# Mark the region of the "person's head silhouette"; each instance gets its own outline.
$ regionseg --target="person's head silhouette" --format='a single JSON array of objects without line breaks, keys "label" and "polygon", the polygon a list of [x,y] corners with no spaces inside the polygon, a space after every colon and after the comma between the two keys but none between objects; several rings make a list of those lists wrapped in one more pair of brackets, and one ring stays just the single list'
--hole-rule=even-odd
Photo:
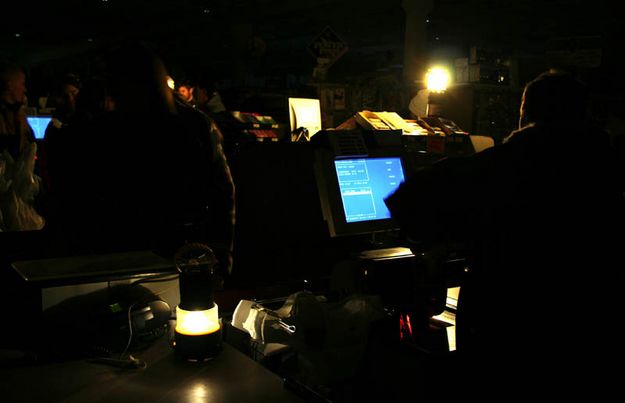
[{"label": "person's head silhouette", "polygon": [[589,91],[585,84],[579,81],[569,74],[561,71],[550,70],[541,74],[526,85],[523,93],[520,111],[519,129],[531,123],[544,124],[565,122],[586,122],[589,117]]},{"label": "person's head silhouette", "polygon": [[108,79],[108,89],[114,104],[114,109],[125,112],[137,113],[164,113],[175,112],[173,94],[167,82],[169,76],[166,68],[161,58],[147,45],[131,43],[112,50],[106,56]]}]

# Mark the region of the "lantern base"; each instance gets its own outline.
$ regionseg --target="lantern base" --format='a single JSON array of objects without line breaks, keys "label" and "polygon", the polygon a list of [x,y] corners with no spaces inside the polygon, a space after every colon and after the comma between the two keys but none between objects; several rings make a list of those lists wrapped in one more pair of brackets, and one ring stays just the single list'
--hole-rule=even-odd
[{"label": "lantern base", "polygon": [[177,356],[190,361],[205,361],[215,357],[222,351],[222,326],[216,332],[203,335],[187,335],[175,332],[175,344],[174,349]]}]

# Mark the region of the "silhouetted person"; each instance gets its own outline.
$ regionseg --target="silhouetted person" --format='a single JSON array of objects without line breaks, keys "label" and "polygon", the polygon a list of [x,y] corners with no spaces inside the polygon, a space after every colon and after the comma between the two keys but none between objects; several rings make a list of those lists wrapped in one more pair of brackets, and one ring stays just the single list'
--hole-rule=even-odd
[{"label": "silhouetted person", "polygon": [[26,103],[26,76],[22,68],[8,61],[4,61],[0,60],[0,152],[7,150],[15,160],[26,147],[35,141],[34,135],[26,120],[26,115],[23,108]]},{"label": "silhouetted person", "polygon": [[[101,78],[92,78],[85,81],[76,97],[71,119],[66,119],[61,126],[55,127],[53,121],[48,125],[42,146],[43,151],[40,165],[43,182],[46,190],[45,208],[44,215],[48,218],[47,223],[48,229],[54,231],[53,227],[57,225],[57,214],[59,207],[59,203],[63,197],[63,193],[72,192],[71,188],[69,190],[62,187],[68,184],[68,178],[75,177],[75,162],[77,157],[74,153],[89,155],[89,150],[85,149],[86,145],[92,146],[92,124],[95,119],[100,119],[107,111],[107,104],[108,94],[105,81]],[[76,186],[72,182],[71,187]]]},{"label": "silhouetted person", "polygon": [[205,113],[209,114],[218,114],[228,112],[223,102],[214,82],[207,78],[203,78],[198,81],[193,93],[196,107]]},{"label": "silhouetted person", "polygon": [[36,152],[37,148],[33,131],[27,121],[24,107],[26,103],[26,77],[22,68],[8,61],[0,61],[0,231],[40,230],[44,224],[44,220],[34,208],[35,196],[39,193],[40,181],[34,173]]},{"label": "silhouetted person", "polygon": [[617,384],[611,377],[622,356],[621,334],[607,312],[622,312],[623,259],[620,250],[623,246],[624,213],[623,182],[607,134],[590,124],[588,87],[563,73],[550,71],[541,75],[526,86],[523,96],[519,129],[511,134],[503,144],[464,159],[444,160],[418,172],[387,199],[387,205],[414,247],[434,250],[461,244],[471,250],[469,271],[463,280],[457,316],[457,349],[465,366],[452,371],[465,383],[456,380],[458,392],[506,399],[510,395],[545,393],[549,395],[570,396],[585,392],[602,393]]},{"label": "silhouetted person", "polygon": [[55,109],[53,114],[52,123],[53,127],[59,128],[64,124],[69,123],[76,111],[76,101],[82,87],[81,82],[78,76],[70,73],[62,77],[55,94]]},{"label": "silhouetted person", "polygon": [[69,247],[89,251],[100,249],[115,250],[152,249],[170,255],[185,241],[205,242],[215,249],[223,269],[228,271],[234,218],[234,187],[227,163],[216,142],[205,141],[204,137],[214,138],[214,133],[202,131],[196,121],[177,109],[172,91],[167,85],[167,72],[160,59],[142,46],[128,46],[111,53],[107,59],[109,106],[112,111],[91,121],[79,130],[80,141],[71,142],[67,152],[74,166],[73,174],[63,179],[64,194],[60,203],[62,211],[59,221]]},{"label": "silhouetted person", "polygon": [[192,105],[196,104],[194,96],[195,87],[190,80],[185,80],[177,86],[177,94],[186,102]]},{"label": "silhouetted person", "polygon": [[51,184],[51,180],[49,176],[49,153],[55,154],[54,149],[55,145],[65,128],[72,123],[76,110],[77,99],[81,88],[81,84],[78,76],[71,74],[67,74],[62,78],[54,95],[54,100],[55,110],[51,120],[46,129],[41,151],[40,152],[40,169],[42,178],[47,191],[50,191]]},{"label": "silhouetted person", "polygon": [[243,132],[243,126],[232,114],[226,107],[223,101],[215,83],[207,77],[204,77],[199,80],[194,92],[194,97],[195,107],[210,117],[219,130],[222,135],[227,155],[230,155],[236,142],[241,139]]},{"label": "silhouetted person", "polygon": [[[205,161],[208,165],[208,170],[196,179],[206,181],[199,194],[200,200],[206,200],[206,208],[210,210],[210,215],[204,220],[200,221],[196,220],[193,231],[209,234],[210,245],[217,256],[224,271],[229,272],[232,267],[235,214],[234,207],[234,184],[229,164],[226,158],[223,141],[224,137],[219,128],[211,117],[180,98],[176,92],[174,99],[177,112],[193,134]],[[199,167],[201,173],[205,168]]]}]

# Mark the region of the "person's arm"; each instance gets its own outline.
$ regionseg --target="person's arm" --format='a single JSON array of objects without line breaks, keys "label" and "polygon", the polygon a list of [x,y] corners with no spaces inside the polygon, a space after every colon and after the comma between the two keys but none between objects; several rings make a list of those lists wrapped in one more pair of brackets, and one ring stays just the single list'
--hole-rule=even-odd
[{"label": "person's arm", "polygon": [[386,199],[386,203],[393,217],[399,225],[405,237],[412,243],[434,244],[432,243],[463,241],[469,237],[469,233],[478,222],[480,205],[488,202],[484,191],[486,184],[484,164],[488,158],[475,156],[470,158],[447,159],[416,172],[399,187],[397,191]]},{"label": "person's arm", "polygon": [[[218,257],[221,257],[222,270],[226,273],[230,274],[232,269],[232,262],[235,219],[235,187],[231,172],[220,140],[215,147],[214,157],[212,164],[213,180],[218,192],[222,197],[216,204],[217,211],[214,218],[216,221],[216,228],[220,229],[218,233],[211,234],[215,237],[215,242],[220,249]],[[213,123],[213,128],[217,130]]]},{"label": "person's arm", "polygon": [[206,117],[209,125],[209,131],[207,148],[208,160],[208,169],[210,186],[209,191],[210,195],[207,227],[207,241],[213,249],[220,263],[221,271],[225,274],[230,274],[232,269],[232,263],[235,217],[235,187],[230,168],[223,149],[222,143],[223,137],[212,119]]}]

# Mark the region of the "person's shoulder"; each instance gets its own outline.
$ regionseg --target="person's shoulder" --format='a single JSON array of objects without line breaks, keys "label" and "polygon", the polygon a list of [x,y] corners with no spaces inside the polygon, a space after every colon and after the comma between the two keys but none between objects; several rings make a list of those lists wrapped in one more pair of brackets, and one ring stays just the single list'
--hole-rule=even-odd
[{"label": "person's shoulder", "polygon": [[504,138],[502,144],[517,144],[522,142],[529,141],[543,134],[549,130],[543,125],[539,125],[532,123],[516,130],[513,130],[508,136]]},{"label": "person's shoulder", "polygon": [[493,158],[492,154],[493,150],[489,149],[472,155],[452,158],[448,157],[439,160],[431,165],[423,167],[414,172],[413,176],[419,179],[417,181],[430,181],[444,183],[470,181],[476,178],[482,177],[489,172],[486,170],[492,165],[491,162]]},{"label": "person's shoulder", "polygon": [[181,119],[191,131],[198,132],[207,133],[213,136],[219,137],[217,126],[215,120],[210,116],[202,111],[195,108],[187,104],[177,104],[178,114]]},{"label": "person's shoulder", "polygon": [[510,154],[518,154],[526,156],[531,155],[556,152],[560,150],[564,146],[573,142],[579,136],[574,133],[580,129],[570,126],[564,126],[548,124],[531,124],[514,131],[504,140],[499,148],[499,155]]},{"label": "person's shoulder", "polygon": [[564,137],[571,138],[594,136],[605,136],[607,132],[600,126],[591,122],[560,121],[551,122],[533,123],[512,132],[509,136],[505,138],[503,143],[527,141],[533,139],[553,139],[559,141]]}]

